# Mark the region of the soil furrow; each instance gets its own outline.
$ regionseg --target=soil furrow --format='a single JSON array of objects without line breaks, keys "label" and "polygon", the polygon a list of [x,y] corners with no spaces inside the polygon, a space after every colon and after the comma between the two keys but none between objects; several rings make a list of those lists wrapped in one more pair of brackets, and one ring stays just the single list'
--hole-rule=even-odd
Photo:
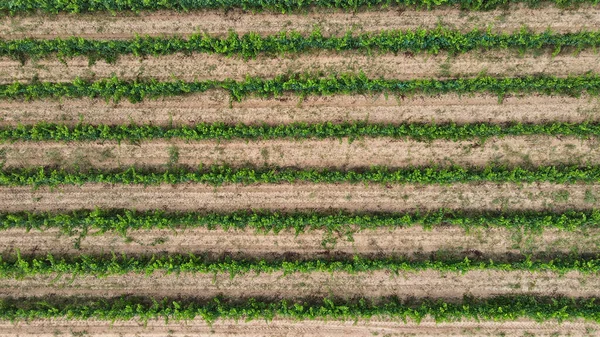
[{"label": "soil furrow", "polygon": [[5,168],[41,166],[51,166],[69,168],[83,168],[116,169],[133,166],[142,167],[166,167],[181,165],[194,168],[200,165],[258,166],[299,167],[351,169],[373,166],[401,167],[439,165],[484,166],[491,164],[517,166],[536,166],[570,164],[583,166],[588,165],[600,165],[600,141],[596,139],[581,139],[569,137],[539,136],[489,138],[484,141],[450,141],[440,140],[424,142],[386,138],[365,138],[351,141],[347,139],[307,139],[303,140],[283,139],[255,141],[237,140],[211,140],[201,141],[157,140],[145,141],[138,144],[111,141],[95,142],[20,142],[0,144],[0,151]]},{"label": "soil furrow", "polygon": [[270,321],[256,320],[247,322],[228,320],[218,320],[210,324],[200,319],[183,322],[165,321],[160,319],[143,322],[136,320],[111,322],[92,320],[69,321],[63,319],[31,320],[27,322],[0,322],[0,336],[32,336],[49,337],[64,334],[81,334],[87,336],[121,337],[146,336],[229,336],[250,336],[254,337],[275,335],[282,336],[332,336],[346,337],[380,335],[385,336],[401,335],[422,336],[520,336],[528,335],[543,336],[567,335],[572,336],[589,336],[600,329],[598,324],[583,321],[545,322],[541,323],[524,319],[502,322],[463,320],[459,322],[439,323],[430,318],[422,320],[419,324],[411,321],[406,322],[374,318],[367,321],[312,320],[300,322],[276,318]]},{"label": "soil furrow", "polygon": [[543,74],[562,77],[590,72],[600,73],[600,55],[591,51],[580,52],[576,57],[570,54],[564,54],[553,56],[548,53],[541,55],[518,55],[514,52],[502,50],[498,51],[477,52],[452,56],[446,54],[430,55],[387,54],[370,56],[359,53],[346,52],[338,54],[326,52],[297,55],[290,57],[271,57],[261,56],[256,59],[246,60],[236,57],[206,54],[195,54],[191,56],[175,55],[141,58],[130,55],[120,57],[116,64],[109,64],[104,61],[97,61],[93,66],[83,57],[61,61],[55,58],[32,61],[23,66],[19,61],[0,58],[0,83],[27,82],[33,79],[52,82],[69,82],[77,78],[96,79],[117,76],[122,79],[142,79],[151,78],[165,81],[169,81],[175,78],[187,81],[202,80],[219,80],[229,78],[241,81],[248,77],[273,78],[278,75],[289,73],[312,73],[316,74],[355,73],[362,72],[371,79],[383,77],[397,79],[471,77],[485,73],[489,75],[508,77]]},{"label": "soil furrow", "polygon": [[128,124],[191,125],[202,122],[215,122],[255,124],[266,123],[272,125],[296,122],[321,122],[366,121],[377,123],[419,122],[424,123],[474,123],[478,122],[501,123],[507,122],[540,123],[552,121],[574,122],[600,121],[600,103],[597,99],[584,96],[580,98],[539,96],[507,97],[500,104],[496,96],[475,94],[461,97],[451,94],[433,97],[419,96],[401,98],[367,95],[312,97],[301,100],[296,96],[288,95],[271,99],[250,98],[240,102],[232,102],[228,94],[223,91],[212,91],[208,93],[146,101],[134,104],[124,101],[114,104],[103,100],[73,99],[27,101],[0,101],[0,125],[11,125],[49,122],[73,125],[80,123],[117,125]]},{"label": "soil furrow", "polygon": [[20,297],[25,296],[47,296],[52,294],[62,296],[82,296],[113,297],[125,295],[153,296],[161,298],[172,296],[195,296],[214,297],[225,293],[229,296],[242,298],[255,297],[274,297],[293,298],[310,296],[321,297],[333,296],[341,298],[395,296],[402,298],[416,297],[421,298],[428,297],[452,299],[462,299],[465,294],[483,298],[504,295],[526,294],[543,296],[547,295],[577,297],[596,297],[600,295],[600,279],[594,275],[584,275],[574,272],[562,276],[549,272],[534,272],[475,271],[464,273],[440,273],[432,270],[419,272],[404,272],[397,276],[385,271],[350,274],[341,272],[327,273],[320,272],[284,274],[280,272],[269,274],[252,274],[238,275],[232,278],[227,274],[196,274],[186,273],[166,275],[162,273],[158,275],[130,274],[106,277],[62,275],[48,275],[29,277],[19,280],[10,279],[2,280],[3,287],[0,291],[0,296]]},{"label": "soil furrow", "polygon": [[357,211],[399,211],[419,209],[438,209],[442,208],[472,210],[528,209],[543,210],[587,209],[600,206],[600,184],[556,184],[546,183],[524,184],[502,184],[488,183],[443,185],[347,184],[316,184],[300,183],[288,184],[226,185],[219,187],[191,183],[187,184],[148,186],[132,185],[86,184],[79,186],[71,185],[33,188],[29,187],[0,187],[0,211],[49,211],[106,208],[122,208],[144,210],[162,209],[179,210],[202,210],[229,211],[256,208],[286,211],[320,209],[333,209]]},{"label": "soil furrow", "polygon": [[387,228],[359,231],[349,237],[341,234],[328,234],[320,229],[297,234],[293,231],[283,231],[279,233],[258,233],[252,230],[209,230],[204,228],[168,230],[129,230],[125,236],[112,232],[101,233],[91,230],[87,236],[79,238],[76,233],[72,236],[65,235],[53,228],[46,231],[14,229],[3,231],[0,237],[1,254],[15,255],[18,249],[24,255],[45,255],[49,253],[58,256],[73,254],[99,254],[115,252],[128,254],[193,253],[212,252],[216,254],[238,253],[249,256],[269,258],[276,254],[292,253],[299,257],[312,259],[332,253],[375,255],[399,254],[417,257],[443,251],[450,253],[475,257],[479,255],[504,257],[506,253],[525,254],[545,252],[552,253],[568,253],[576,251],[581,254],[596,254],[600,245],[600,230],[574,231],[570,232],[554,229],[546,229],[540,233],[526,232],[516,229],[490,228],[470,228],[468,232],[456,226],[438,227],[427,230],[415,225],[415,227],[393,229]]},{"label": "soil furrow", "polygon": [[351,28],[355,33],[397,29],[435,28],[439,26],[467,31],[477,28],[484,29],[490,27],[495,31],[519,31],[524,25],[532,30],[540,32],[550,29],[555,32],[576,32],[584,29],[591,30],[600,28],[600,8],[592,5],[581,5],[578,9],[566,10],[553,7],[543,7],[532,9],[521,6],[482,12],[478,11],[467,12],[456,9],[418,10],[401,10],[395,9],[350,13],[321,9],[298,15],[261,13],[245,13],[235,10],[225,12],[213,11],[202,11],[190,13],[155,12],[136,15],[100,13],[71,15],[35,15],[10,17],[0,23],[0,36],[12,39],[28,37],[45,38],[76,36],[91,38],[130,38],[136,35],[186,35],[198,32],[225,35],[231,30],[241,33],[256,32],[264,35],[293,30],[303,32],[310,32],[317,28],[327,35],[342,35]]}]

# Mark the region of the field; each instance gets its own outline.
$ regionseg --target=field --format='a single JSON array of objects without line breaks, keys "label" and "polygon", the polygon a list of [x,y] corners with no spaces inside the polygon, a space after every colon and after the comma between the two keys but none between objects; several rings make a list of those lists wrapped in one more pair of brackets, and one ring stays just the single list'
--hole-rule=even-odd
[{"label": "field", "polygon": [[597,0],[438,0],[273,0],[168,0],[157,2],[138,0],[0,0],[0,304],[0,336],[600,336],[600,9]]}]

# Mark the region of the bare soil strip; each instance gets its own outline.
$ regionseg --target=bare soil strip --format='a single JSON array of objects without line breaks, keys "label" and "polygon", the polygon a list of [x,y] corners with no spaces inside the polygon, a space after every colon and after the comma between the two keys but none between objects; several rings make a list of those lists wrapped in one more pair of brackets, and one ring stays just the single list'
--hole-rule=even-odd
[{"label": "bare soil strip", "polygon": [[419,257],[441,251],[472,257],[482,254],[486,257],[505,256],[506,253],[527,254],[544,252],[592,254],[597,253],[600,243],[600,230],[574,231],[570,232],[553,229],[548,229],[538,233],[498,228],[472,228],[467,231],[456,226],[438,227],[426,230],[419,226],[409,228],[364,230],[352,234],[350,241],[347,235],[337,234],[329,235],[320,229],[297,234],[293,231],[285,231],[278,233],[258,233],[253,230],[210,230],[201,228],[172,230],[129,230],[125,236],[112,232],[100,233],[93,231],[83,238],[78,238],[77,234],[67,236],[54,229],[44,231],[16,229],[3,231],[0,240],[1,254],[15,255],[18,249],[24,255],[45,255],[49,253],[58,256],[73,254],[100,254],[116,252],[130,254],[193,253],[212,252],[216,254],[240,253],[245,256],[272,258],[273,254],[291,253],[302,258],[326,257],[330,253],[373,255],[388,255],[398,254]]},{"label": "bare soil strip", "polygon": [[550,322],[539,323],[532,320],[521,320],[502,322],[477,322],[468,320],[450,323],[437,323],[432,319],[425,319],[419,323],[388,320],[381,318],[373,318],[367,321],[350,321],[320,320],[294,321],[277,318],[271,321],[257,320],[248,322],[228,320],[218,320],[210,325],[200,319],[182,322],[165,321],[161,319],[144,322],[135,320],[110,322],[91,320],[70,321],[62,319],[35,320],[14,323],[8,322],[0,322],[0,336],[31,336],[50,337],[58,335],[81,334],[88,336],[118,337],[149,336],[223,336],[250,336],[254,337],[265,336],[317,336],[350,337],[379,335],[384,336],[404,335],[417,336],[520,336],[528,335],[543,336],[589,336],[600,329],[597,323],[581,321]]},{"label": "bare soil strip", "polygon": [[465,294],[483,298],[504,295],[526,294],[543,296],[550,294],[554,296],[585,297],[600,296],[600,279],[595,275],[584,275],[574,272],[561,276],[552,272],[534,273],[528,272],[474,271],[462,274],[458,273],[441,273],[432,270],[412,273],[406,272],[396,276],[386,271],[350,274],[341,272],[327,273],[318,272],[310,273],[297,273],[286,275],[280,272],[269,274],[253,274],[238,275],[232,278],[226,273],[216,275],[184,273],[178,275],[161,273],[149,275],[129,273],[125,275],[104,277],[64,275],[46,275],[26,278],[21,280],[10,279],[2,281],[3,286],[0,290],[0,296],[47,296],[52,294],[62,296],[82,296],[113,297],[125,295],[151,296],[161,298],[171,296],[195,296],[214,297],[224,293],[233,298],[266,297],[294,298],[310,296],[353,298],[359,296],[377,298],[381,296],[397,296],[401,298],[415,297],[420,298],[432,297],[437,298],[462,299]]},{"label": "bare soil strip", "polygon": [[492,138],[485,141],[448,141],[440,140],[424,142],[386,138],[365,138],[351,141],[347,139],[309,139],[303,140],[285,139],[258,141],[234,140],[214,140],[200,141],[160,140],[148,141],[135,144],[112,142],[22,142],[0,144],[1,158],[5,168],[41,166],[52,166],[70,168],[85,168],[116,169],[130,166],[147,167],[168,167],[174,165],[181,165],[195,168],[202,164],[207,165],[254,166],[305,167],[350,169],[373,166],[400,167],[438,165],[486,166],[492,163],[511,166],[524,165],[557,165],[561,164],[600,165],[600,140],[545,136]]},{"label": "bare soil strip", "polygon": [[140,15],[113,14],[44,15],[20,16],[10,17],[0,22],[0,35],[7,39],[13,39],[29,37],[46,38],[77,36],[89,38],[131,38],[137,34],[154,36],[178,34],[186,35],[198,32],[225,35],[231,30],[241,33],[255,32],[266,35],[286,31],[312,32],[317,27],[326,35],[342,35],[351,28],[355,33],[397,29],[435,28],[440,26],[467,31],[477,28],[484,29],[490,27],[495,31],[517,31],[525,26],[534,31],[540,32],[550,29],[555,32],[576,32],[584,29],[591,30],[600,28],[600,9],[592,5],[582,5],[576,10],[567,10],[551,7],[531,9],[520,6],[514,6],[509,9],[480,12],[467,12],[456,9],[427,10],[386,10],[355,13],[321,10],[296,15],[260,13],[244,13],[236,10],[225,12],[214,11],[186,13],[160,12],[144,13]]},{"label": "bare soil strip", "polygon": [[600,54],[589,51],[580,52],[577,56],[566,54],[552,56],[549,52],[542,55],[518,55],[514,52],[502,50],[498,51],[476,52],[454,56],[450,56],[444,53],[436,55],[420,54],[416,55],[398,54],[369,55],[353,52],[347,52],[336,54],[328,52],[295,55],[290,58],[261,56],[256,59],[246,60],[236,57],[206,54],[197,54],[186,56],[180,54],[142,59],[131,55],[123,56],[113,65],[100,60],[91,66],[87,58],[82,57],[60,61],[54,57],[30,62],[23,66],[19,61],[0,57],[0,83],[8,84],[16,81],[28,82],[35,78],[40,81],[61,82],[70,82],[76,78],[97,79],[117,76],[122,79],[141,79],[152,78],[169,82],[175,78],[187,81],[202,80],[220,80],[227,78],[243,81],[247,76],[268,78],[287,73],[323,73],[327,74],[364,72],[370,78],[389,78],[406,80],[420,78],[472,77],[485,73],[490,75],[507,77],[544,74],[562,77],[590,72],[600,73]]},{"label": "bare soil strip", "polygon": [[400,211],[416,209],[437,209],[441,208],[473,210],[498,209],[553,209],[557,211],[567,209],[587,209],[600,206],[600,184],[570,184],[566,185],[546,183],[524,184],[501,184],[487,183],[442,185],[314,184],[299,183],[286,184],[228,185],[217,187],[200,184],[187,184],[148,186],[133,185],[85,184],[81,186],[69,185],[34,189],[30,187],[0,187],[0,211],[51,211],[101,208],[122,208],[144,210],[162,209],[179,210],[204,210],[229,211],[255,208],[290,211],[294,210],[331,209],[362,211]]},{"label": "bare soil strip", "polygon": [[215,122],[276,125],[297,122],[320,122],[367,121],[375,123],[399,123],[403,122],[442,123],[454,122],[459,124],[482,122],[499,123],[510,122],[537,123],[559,121],[576,123],[586,121],[600,121],[600,100],[587,97],[578,98],[541,96],[507,97],[501,104],[494,95],[478,95],[461,96],[450,94],[433,97],[419,96],[401,98],[365,95],[316,97],[310,97],[302,101],[297,97],[289,95],[271,99],[250,98],[240,102],[232,102],[228,94],[223,91],[213,91],[201,94],[146,101],[134,104],[124,100],[116,104],[101,100],[79,99],[44,100],[27,102],[23,101],[0,101],[0,126],[49,122],[73,125],[80,123],[117,125],[126,124],[191,125],[202,122]]}]

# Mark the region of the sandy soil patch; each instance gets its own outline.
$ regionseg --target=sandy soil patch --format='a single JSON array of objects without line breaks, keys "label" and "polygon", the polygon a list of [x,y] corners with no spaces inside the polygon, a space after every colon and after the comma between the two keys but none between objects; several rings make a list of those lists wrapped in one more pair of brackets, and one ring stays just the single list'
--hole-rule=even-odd
[{"label": "sandy soil patch", "polygon": [[297,15],[260,13],[250,14],[235,10],[226,13],[215,11],[187,13],[157,12],[129,15],[121,13],[117,16],[98,13],[86,15],[26,16],[15,16],[0,22],[0,35],[11,39],[27,37],[52,38],[59,36],[80,36],[90,38],[128,38],[137,35],[167,35],[176,34],[183,35],[199,32],[206,32],[212,34],[227,34],[231,29],[240,33],[255,32],[263,34],[271,34],[286,30],[309,32],[318,27],[326,35],[343,35],[349,28],[356,32],[368,32],[397,29],[435,28],[440,26],[468,31],[474,28],[492,28],[496,31],[516,31],[525,26],[539,32],[549,29],[556,32],[575,32],[583,29],[592,30],[600,28],[600,10],[595,6],[582,6],[577,10],[567,10],[551,7],[532,9],[516,6],[509,9],[480,12],[466,12],[454,9],[430,10],[404,10],[400,11],[396,9],[356,13],[346,13],[335,11],[319,10]]},{"label": "sandy soil patch", "polygon": [[53,275],[30,277],[20,280],[2,280],[3,287],[0,291],[0,296],[47,296],[51,294],[62,296],[93,296],[112,297],[126,295],[152,296],[156,297],[181,296],[198,296],[213,297],[222,294],[232,297],[246,298],[251,297],[276,297],[291,298],[311,296],[322,297],[332,296],[346,298],[361,296],[376,298],[382,296],[451,298],[462,299],[465,294],[483,298],[502,295],[530,294],[543,296],[547,295],[577,297],[592,297],[600,295],[600,278],[594,275],[583,275],[573,272],[563,276],[548,272],[539,273],[492,271],[474,271],[463,274],[455,273],[441,273],[434,271],[425,271],[413,273],[402,273],[396,276],[385,271],[350,274],[340,272],[330,273],[297,273],[286,275],[280,272],[269,274],[252,274],[238,275],[232,278],[227,274],[197,274],[183,273],[179,275],[158,273],[150,275],[138,274],[130,274],[98,278],[93,276]]},{"label": "sandy soil patch", "polygon": [[70,168],[88,168],[115,169],[133,166],[166,168],[173,165],[181,165],[194,168],[201,164],[207,165],[254,166],[305,167],[351,169],[373,166],[399,167],[439,165],[484,166],[491,164],[525,165],[530,166],[572,164],[583,165],[600,165],[600,142],[596,139],[582,139],[567,137],[541,136],[525,136],[521,137],[491,138],[482,143],[478,140],[457,142],[441,140],[426,142],[385,138],[365,138],[351,141],[347,139],[307,139],[303,140],[285,139],[258,141],[234,140],[213,140],[188,142],[179,140],[154,140],[136,144],[112,142],[22,142],[0,144],[0,151],[5,168],[40,166],[56,166]]},{"label": "sandy soil patch", "polygon": [[215,122],[255,124],[267,123],[272,125],[296,122],[320,122],[367,121],[375,123],[397,123],[406,122],[435,123],[474,123],[478,122],[501,123],[513,121],[527,123],[559,121],[569,122],[600,121],[600,104],[597,99],[584,96],[580,98],[537,96],[508,97],[501,103],[492,95],[473,95],[460,97],[452,94],[433,97],[419,96],[402,98],[361,95],[348,96],[312,97],[303,100],[291,95],[270,99],[249,98],[241,102],[230,102],[229,95],[222,91],[214,91],[202,94],[153,100],[132,104],[124,100],[117,104],[108,103],[103,100],[77,99],[45,100],[28,102],[20,101],[0,101],[0,125],[9,125],[38,123],[43,121],[73,125],[79,123],[119,125],[133,123],[139,124],[190,125],[202,122]]},{"label": "sandy soil patch", "polygon": [[241,58],[207,54],[195,54],[191,56],[173,55],[141,59],[131,55],[123,56],[114,64],[108,64],[104,61],[99,61],[91,66],[87,58],[82,57],[60,61],[54,57],[29,62],[24,66],[18,61],[0,57],[0,83],[27,82],[35,78],[41,81],[60,82],[69,82],[76,78],[97,79],[116,76],[122,79],[139,79],[152,78],[165,81],[169,81],[175,78],[187,81],[202,80],[220,80],[227,78],[243,81],[247,76],[268,78],[287,73],[311,73],[315,74],[356,73],[362,72],[372,79],[381,77],[398,79],[469,77],[484,74],[507,77],[546,74],[560,77],[591,72],[600,73],[600,55],[591,51],[580,52],[576,57],[570,54],[563,54],[553,57],[549,52],[539,56],[527,55],[518,55],[514,52],[503,50],[497,51],[478,52],[453,56],[445,54],[433,55],[422,54],[413,56],[405,54],[394,55],[386,54],[369,56],[363,53],[347,52],[337,54],[326,52],[296,55],[289,57],[271,57],[263,56],[246,61]]},{"label": "sandy soil patch", "polygon": [[395,229],[385,228],[355,232],[350,237],[341,233],[328,234],[321,230],[309,231],[297,234],[293,231],[285,231],[278,233],[258,233],[253,230],[211,230],[200,228],[191,229],[135,230],[128,231],[126,236],[112,232],[102,233],[92,230],[86,237],[79,239],[77,235],[67,236],[54,229],[45,231],[14,229],[3,231],[0,237],[0,246],[3,254],[15,254],[18,248],[22,254],[44,254],[51,253],[56,255],[77,254],[98,254],[114,252],[121,252],[129,254],[178,253],[182,254],[203,252],[226,253],[239,253],[251,256],[265,257],[290,252],[300,257],[314,258],[332,253],[375,255],[399,254],[413,256],[443,251],[476,257],[477,252],[486,256],[503,256],[507,253],[522,254],[545,252],[567,253],[575,251],[581,254],[594,254],[599,250],[600,230],[591,230],[567,232],[555,229],[548,229],[538,233],[513,229],[491,228],[472,228],[468,231],[455,226],[439,227],[426,230],[419,226]]},{"label": "sandy soil patch", "polygon": [[437,209],[441,208],[473,210],[498,209],[552,209],[557,211],[567,209],[587,209],[600,206],[600,184],[572,184],[566,185],[546,183],[524,184],[501,184],[487,183],[440,185],[408,185],[324,184],[284,184],[228,185],[218,187],[200,184],[186,184],[149,186],[131,185],[85,184],[81,186],[69,185],[34,189],[30,187],[0,187],[0,210],[9,211],[49,211],[103,208],[122,208],[144,210],[162,209],[181,210],[208,210],[229,211],[255,208],[281,210],[333,209],[363,211],[400,211],[418,209]]},{"label": "sandy soil patch", "polygon": [[451,323],[437,323],[430,319],[425,319],[419,324],[386,320],[382,318],[375,318],[368,321],[336,321],[330,320],[326,322],[320,320],[296,322],[283,319],[275,319],[269,322],[262,321],[238,322],[230,320],[220,320],[210,325],[199,319],[188,322],[170,322],[166,325],[164,320],[152,320],[145,324],[139,321],[107,322],[93,320],[71,321],[61,319],[47,320],[34,320],[28,323],[20,322],[16,324],[8,322],[0,324],[0,336],[13,336],[17,333],[21,336],[32,336],[49,337],[57,334],[82,333],[92,336],[117,337],[126,336],[178,336],[251,336],[255,337],[276,335],[281,336],[333,336],[346,337],[378,335],[443,336],[520,336],[531,334],[538,336],[588,336],[599,330],[598,324],[579,320],[559,323],[555,322],[538,323],[531,320],[520,320],[505,322],[482,322],[466,321]]}]

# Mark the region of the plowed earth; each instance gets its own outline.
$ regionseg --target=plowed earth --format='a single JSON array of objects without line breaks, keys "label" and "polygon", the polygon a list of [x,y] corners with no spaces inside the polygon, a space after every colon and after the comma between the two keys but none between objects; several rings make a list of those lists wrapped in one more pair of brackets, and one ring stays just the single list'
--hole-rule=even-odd
[{"label": "plowed earth", "polygon": [[0,57],[0,83],[27,82],[35,78],[40,81],[59,82],[69,82],[78,77],[91,80],[115,76],[121,79],[154,79],[171,82],[174,78],[187,81],[202,80],[221,80],[228,78],[242,81],[247,77],[273,78],[278,75],[289,73],[332,74],[347,73],[362,73],[371,78],[385,78],[405,80],[423,78],[441,78],[471,77],[483,74],[502,77],[512,77],[543,74],[563,77],[591,72],[600,73],[600,55],[592,51],[582,51],[575,56],[566,52],[552,57],[551,50],[535,56],[530,54],[520,55],[515,51],[479,51],[453,56],[443,53],[437,55],[419,54],[384,54],[378,55],[376,50],[371,57],[365,53],[345,52],[335,54],[331,52],[313,52],[306,54],[283,56],[260,56],[255,59],[245,60],[241,58],[207,54],[180,55],[140,58],[130,55],[120,57],[116,63],[110,65],[104,61],[98,61],[91,66],[87,58],[82,57],[60,61],[54,57],[38,60],[32,60],[23,65],[19,61]]},{"label": "plowed earth", "polygon": [[41,16],[16,16],[0,22],[0,36],[13,39],[29,37],[44,38],[53,38],[57,36],[77,36],[91,38],[129,38],[137,35],[184,35],[199,32],[225,35],[231,30],[241,33],[254,32],[262,34],[272,34],[284,31],[310,32],[317,28],[327,35],[342,35],[351,28],[354,32],[374,32],[383,30],[428,28],[432,29],[439,26],[469,31],[475,28],[491,28],[496,31],[517,31],[524,27],[540,32],[550,29],[556,32],[576,32],[582,30],[592,30],[600,28],[600,8],[582,5],[578,9],[566,10],[551,7],[530,9],[525,7],[514,7],[504,10],[466,12],[454,9],[436,10],[388,10],[354,13],[345,13],[334,11],[310,11],[304,14],[292,15],[271,14],[267,13],[243,14],[239,11],[233,10],[226,13],[212,12],[175,13],[161,12],[154,12],[135,15],[121,13],[117,15],[96,13],[92,14]]},{"label": "plowed earth", "polygon": [[130,254],[189,253],[212,252],[216,254],[227,254],[231,253],[267,258],[277,254],[290,254],[304,258],[326,257],[330,254],[340,253],[348,254],[385,255],[398,254],[412,256],[429,255],[438,251],[455,253],[473,257],[489,256],[504,259],[506,254],[527,254],[543,252],[567,253],[575,251],[585,254],[593,254],[599,247],[600,231],[593,229],[569,232],[552,229],[546,229],[540,233],[513,229],[491,228],[472,228],[467,231],[457,227],[437,227],[427,230],[419,226],[393,229],[387,228],[359,231],[348,236],[342,233],[328,234],[321,230],[311,230],[301,233],[286,231],[276,233],[264,233],[251,230],[210,230],[202,228],[178,229],[174,222],[174,229],[152,230],[130,230],[124,235],[110,232],[100,233],[93,230],[86,236],[79,238],[77,232],[70,236],[53,229],[44,231],[15,229],[7,230],[0,238],[0,242],[5,254],[14,255],[18,248],[23,255],[51,253],[55,255],[78,254],[100,254],[114,252]]},{"label": "plowed earth", "polygon": [[304,100],[288,95],[272,99],[247,99],[240,102],[231,102],[229,95],[222,91],[212,91],[202,94],[145,101],[140,103],[132,104],[124,100],[117,104],[107,103],[103,100],[73,99],[34,101],[0,101],[0,125],[10,125],[38,123],[42,121],[74,125],[79,123],[119,125],[128,124],[191,125],[202,122],[215,122],[276,125],[297,122],[320,123],[324,121],[338,122],[349,121],[368,121],[374,123],[400,123],[404,122],[437,123],[455,123],[459,124],[480,122],[497,123],[513,122],[534,123],[561,121],[567,122],[600,121],[600,102],[595,98],[583,97],[579,98],[535,96],[506,97],[501,104],[495,96],[478,94],[460,97],[452,94],[433,97],[420,96],[406,97],[356,95],[352,96],[310,97]]},{"label": "plowed earth", "polygon": [[597,326],[583,321],[565,322],[560,323],[552,322],[537,323],[531,320],[521,320],[506,322],[487,322],[464,321],[452,323],[437,323],[429,318],[418,323],[411,322],[393,321],[374,318],[368,321],[322,321],[318,320],[297,322],[283,319],[277,319],[267,322],[257,320],[248,322],[222,320],[209,324],[199,319],[188,322],[172,322],[166,323],[162,320],[114,322],[108,327],[106,322],[90,320],[80,321],[52,320],[34,320],[28,323],[20,322],[16,324],[5,322],[0,328],[0,336],[38,336],[49,337],[57,334],[82,333],[103,337],[140,336],[191,336],[270,336],[274,335],[291,336],[335,336],[344,337],[348,336],[383,335],[454,336],[494,336],[498,335],[519,336],[530,334],[537,336],[554,336],[563,334],[571,336],[587,336],[596,331]]},{"label": "plowed earth", "polygon": [[600,205],[600,184],[554,184],[546,183],[524,184],[497,184],[491,183],[431,185],[325,184],[286,183],[282,184],[226,185],[219,187],[197,184],[160,185],[156,186],[92,184],[47,187],[0,187],[0,210],[9,211],[48,211],[105,208],[123,208],[145,210],[160,209],[183,210],[202,210],[229,211],[256,208],[282,210],[336,209],[358,211],[399,211],[419,209],[437,209],[442,208],[471,210],[498,209],[551,209],[555,210],[592,208]]},{"label": "plowed earth", "polygon": [[227,274],[199,274],[183,273],[178,275],[158,273],[150,275],[138,274],[130,274],[104,277],[63,275],[49,275],[32,278],[28,277],[22,280],[5,280],[0,295],[25,296],[47,296],[51,294],[63,296],[83,295],[113,297],[124,295],[152,296],[161,298],[171,296],[193,296],[213,297],[224,293],[231,297],[247,298],[252,297],[270,297],[296,298],[308,293],[314,296],[324,297],[331,296],[350,299],[357,296],[364,296],[376,298],[383,296],[396,296],[400,298],[419,297],[440,297],[456,299],[462,299],[465,294],[483,298],[509,294],[534,294],[542,296],[549,294],[560,296],[582,296],[591,297],[600,295],[600,279],[592,275],[584,275],[573,273],[558,277],[555,273],[508,272],[494,271],[475,271],[462,274],[458,273],[441,273],[434,271],[427,271],[394,275],[386,271],[350,274],[341,272],[329,273],[295,273],[286,276],[280,272],[269,274],[258,274],[252,273],[231,277]]},{"label": "plowed earth", "polygon": [[132,166],[143,167],[165,167],[180,165],[196,168],[201,164],[208,165],[255,166],[301,167],[351,169],[373,166],[402,167],[437,165],[485,166],[490,164],[532,166],[570,164],[583,166],[588,165],[600,165],[600,142],[595,139],[582,139],[567,137],[541,136],[527,136],[468,141],[451,141],[439,140],[428,142],[383,138],[303,140],[288,139],[255,141],[237,140],[214,140],[200,141],[162,140],[146,141],[136,144],[111,142],[19,142],[8,144],[0,144],[0,151],[5,168],[40,166],[48,166],[86,169],[91,168],[114,169]]}]

